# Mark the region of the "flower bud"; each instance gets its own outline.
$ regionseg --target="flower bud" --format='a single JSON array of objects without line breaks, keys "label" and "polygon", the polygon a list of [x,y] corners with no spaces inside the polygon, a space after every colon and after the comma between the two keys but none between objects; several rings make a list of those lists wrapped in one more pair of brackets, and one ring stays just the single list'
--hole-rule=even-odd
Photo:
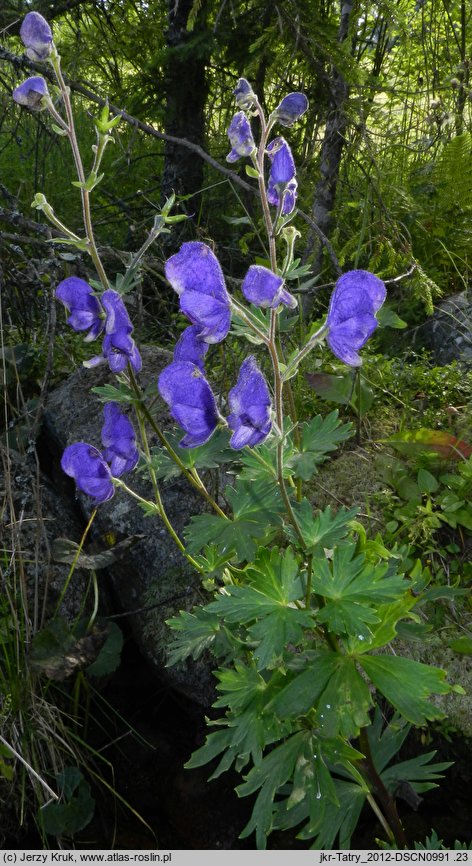
[{"label": "flower bud", "polygon": [[255,149],[255,144],[249,120],[244,112],[240,110],[233,118],[227,132],[232,149],[225,159],[229,162],[235,162],[241,157],[249,156]]},{"label": "flower bud", "polygon": [[293,92],[284,97],[284,98],[274,112],[274,116],[282,126],[290,127],[305,113],[308,107],[308,99],[303,93],[297,92]]},{"label": "flower bud", "polygon": [[44,98],[49,97],[49,93],[46,81],[40,76],[35,76],[29,78],[20,85],[14,89],[12,96],[15,102],[28,108],[35,111],[39,111],[45,109]]},{"label": "flower bud", "polygon": [[30,12],[25,16],[20,29],[20,36],[26,48],[26,53],[29,59],[36,61],[42,61],[47,59],[51,52],[53,39],[51,28],[42,15],[36,12]]},{"label": "flower bud", "polygon": [[246,111],[254,107],[256,101],[256,97],[249,82],[245,78],[240,78],[233,92],[238,107]]}]

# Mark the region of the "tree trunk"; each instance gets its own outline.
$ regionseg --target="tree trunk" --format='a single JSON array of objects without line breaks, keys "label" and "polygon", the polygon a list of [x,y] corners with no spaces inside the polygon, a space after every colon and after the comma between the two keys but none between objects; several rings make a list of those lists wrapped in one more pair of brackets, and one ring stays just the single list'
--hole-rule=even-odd
[{"label": "tree trunk", "polygon": [[[329,80],[330,92],[330,103],[320,155],[320,176],[315,189],[312,211],[312,218],[323,234],[329,238],[332,221],[332,213],[335,203],[336,191],[345,139],[344,137],[347,124],[345,109],[349,94],[349,87],[340,71],[334,67]],[[305,261],[314,254],[314,272],[319,273],[322,267],[323,255],[323,246],[317,234],[312,229],[308,235],[304,257]],[[353,7],[353,0],[341,0],[341,14],[338,35],[338,42],[343,43],[348,36],[350,19]],[[306,304],[310,305],[311,298],[307,295]]]},{"label": "tree trunk", "polygon": [[[169,25],[166,36],[167,52],[165,81],[166,93],[166,134],[184,138],[203,146],[205,142],[205,107],[207,95],[207,87],[205,71],[206,54],[209,48],[205,47],[205,29],[203,8],[200,12],[194,29],[189,33],[187,29],[188,17],[193,5],[193,0],[168,0],[169,13],[168,17]],[[171,142],[166,142],[164,156],[164,166],[161,188],[163,195],[167,196],[174,192],[179,195],[193,194],[203,186],[203,161],[188,149]],[[187,208],[190,212],[196,208],[190,199]]]}]

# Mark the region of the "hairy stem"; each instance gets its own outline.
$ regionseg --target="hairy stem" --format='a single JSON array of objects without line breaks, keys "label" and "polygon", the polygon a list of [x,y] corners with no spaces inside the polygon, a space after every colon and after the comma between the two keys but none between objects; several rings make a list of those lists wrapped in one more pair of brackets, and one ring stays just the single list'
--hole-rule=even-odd
[{"label": "hairy stem", "polygon": [[[50,59],[61,91],[67,118],[67,133],[70,143],[79,182],[85,186],[86,179],[76,135],[74,120],[70,96],[70,90],[65,83],[60,64],[60,57],[54,45]],[[81,185],[80,190],[85,233],[86,234],[88,251],[94,263],[98,275],[104,289],[109,289],[109,282],[98,252],[94,237],[90,204],[90,193]]]}]

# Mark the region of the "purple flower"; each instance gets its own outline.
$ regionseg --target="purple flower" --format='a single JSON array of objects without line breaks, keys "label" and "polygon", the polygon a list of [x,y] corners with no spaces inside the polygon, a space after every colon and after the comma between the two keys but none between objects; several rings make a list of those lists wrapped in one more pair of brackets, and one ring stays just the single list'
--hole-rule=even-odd
[{"label": "purple flower", "polygon": [[47,59],[52,50],[52,44],[53,38],[51,29],[48,23],[41,14],[34,12],[30,12],[25,16],[20,29],[20,36],[26,48],[26,53],[30,60],[41,61]]},{"label": "purple flower", "polygon": [[375,315],[384,302],[386,295],[386,285],[376,276],[366,270],[353,270],[342,275],[337,282],[331,297],[326,324],[328,328],[327,342],[334,354],[348,366],[360,366],[362,361],[357,352],[366,342],[378,325]]},{"label": "purple flower", "polygon": [[249,356],[241,365],[237,385],[229,392],[228,400],[231,413],[227,419],[230,429],[234,431],[229,443],[231,447],[237,449],[247,446],[253,447],[263,441],[269,433],[272,425],[270,416],[271,400],[267,384],[253,356]]},{"label": "purple flower", "polygon": [[290,127],[305,113],[308,107],[308,99],[303,93],[297,92],[292,92],[283,98],[281,102],[274,112],[276,118],[283,126]]},{"label": "purple flower", "polygon": [[77,277],[71,277],[62,281],[57,288],[55,293],[57,297],[71,314],[67,320],[69,325],[77,332],[91,329],[84,340],[89,341],[96,339],[103,329],[105,324],[102,309],[98,300],[89,284]]},{"label": "purple flower", "polygon": [[284,282],[282,278],[263,266],[255,265],[251,265],[242,284],[242,291],[246,299],[250,302],[262,308],[277,308],[281,303],[292,309],[297,306],[297,299],[284,288]]},{"label": "purple flower", "polygon": [[134,469],[139,459],[139,455],[136,445],[136,439],[133,427],[128,418],[121,412],[117,403],[111,402],[104,405],[104,423],[101,433],[102,442],[104,446],[103,457],[110,465],[111,474],[116,477],[120,477],[121,475]]},{"label": "purple flower", "polygon": [[232,149],[225,159],[231,163],[236,161],[241,157],[249,156],[255,149],[255,145],[249,120],[244,112],[240,111],[233,118],[227,132]]},{"label": "purple flower", "polygon": [[160,395],[169,406],[171,415],[183,429],[186,434],[179,444],[183,447],[195,447],[203,444],[210,438],[218,423],[218,413],[214,396],[208,383],[200,369],[190,362],[174,362],[164,369],[159,377],[158,388]]},{"label": "purple flower", "polygon": [[165,271],[167,279],[180,297],[180,309],[192,323],[199,326],[199,335],[206,343],[217,343],[223,340],[229,331],[231,320],[230,298],[227,292],[222,271],[217,259],[209,246],[200,242],[187,242],[182,245],[179,251],[166,262]]},{"label": "purple flower", "polygon": [[271,141],[267,148],[267,152],[271,161],[271,167],[267,189],[268,200],[271,205],[279,207],[282,199],[282,206],[281,211],[283,215],[288,215],[294,210],[297,194],[297,185],[295,164],[291,150],[284,138],[280,137]]},{"label": "purple flower", "polygon": [[99,450],[85,442],[79,442],[65,448],[61,461],[61,466],[64,472],[75,480],[77,487],[86,494],[94,498],[97,503],[109,500],[114,495],[114,487],[111,476],[110,470]]},{"label": "purple flower", "polygon": [[238,107],[244,110],[249,110],[255,105],[256,97],[249,82],[245,78],[240,78],[237,83],[236,87],[233,92]]},{"label": "purple flower", "polygon": [[48,88],[45,79],[40,76],[34,76],[25,80],[22,84],[15,88],[12,95],[15,102],[36,111],[42,110],[45,106],[42,99],[49,96]]},{"label": "purple flower", "polygon": [[104,360],[108,361],[111,371],[115,373],[123,372],[129,363],[135,372],[139,372],[142,366],[142,362],[139,352],[131,335],[133,327],[122,299],[118,292],[114,290],[106,290],[101,297],[102,304],[106,312],[105,327],[105,335],[102,347],[102,355],[94,357],[83,364],[87,367],[95,367]]},{"label": "purple flower", "polygon": [[198,367],[204,373],[204,364],[203,359],[210,345],[199,335],[200,327],[197,325],[193,325],[186,328],[175,345],[173,356],[174,361],[189,361]]}]

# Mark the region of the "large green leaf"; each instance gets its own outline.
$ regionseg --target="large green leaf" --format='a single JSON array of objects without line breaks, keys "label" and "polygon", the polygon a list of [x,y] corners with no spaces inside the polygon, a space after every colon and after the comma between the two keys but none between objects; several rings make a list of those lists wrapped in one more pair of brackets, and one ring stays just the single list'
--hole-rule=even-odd
[{"label": "large green leaf", "polygon": [[226,488],[225,495],[233,509],[233,517],[227,520],[217,515],[207,514],[193,516],[186,528],[185,533],[188,552],[197,554],[208,543],[215,543],[222,552],[234,550],[240,561],[252,559],[258,546],[257,540],[267,542],[281,522],[283,507],[278,487],[274,483],[265,481],[252,482],[239,479],[237,489]]},{"label": "large green leaf", "polygon": [[443,718],[444,713],[426,699],[432,694],[447,694],[452,688],[445,680],[446,673],[441,669],[399,656],[387,655],[374,656],[370,655],[359,656],[359,663],[376,687],[387,699],[408,721],[417,726],[425,725],[429,721]]},{"label": "large green leaf", "polygon": [[[336,514],[332,513],[330,505],[323,511],[315,512],[312,505],[306,498],[299,503],[294,503],[293,508],[301,534],[302,534],[305,546],[307,552],[311,552],[317,545],[327,548],[331,548],[347,535],[351,521],[355,519],[358,509],[354,508],[349,509],[341,508]],[[299,538],[292,524],[287,524],[284,528],[287,535],[293,543],[299,543]]]},{"label": "large green leaf", "polygon": [[342,424],[339,420],[338,411],[335,410],[325,417],[317,416],[310,421],[301,425],[301,449],[288,457],[287,464],[295,470],[295,476],[308,481],[316,471],[318,465],[325,460],[327,454],[337,449],[338,445],[352,435],[352,424]]},{"label": "large green leaf", "polygon": [[338,654],[327,650],[319,650],[314,653],[310,659],[305,663],[302,671],[289,672],[286,676],[287,684],[278,690],[269,708],[281,718],[292,717],[297,718],[307,713],[315,706],[316,702],[330,678],[337,670]]},{"label": "large green leaf", "polygon": [[192,612],[180,611],[179,615],[168,620],[167,625],[178,634],[172,641],[168,650],[168,665],[171,666],[186,659],[190,656],[195,660],[214,642],[215,636],[220,628],[219,616],[210,613],[204,608],[197,608]]},{"label": "large green leaf", "polygon": [[365,640],[370,638],[371,632],[370,626],[379,622],[379,617],[376,609],[379,604],[396,600],[406,592],[407,585],[402,575],[389,574],[390,566],[386,563],[377,564],[366,561],[364,555],[355,556],[356,547],[352,542],[336,545],[331,561],[326,557],[315,556],[313,560],[312,590],[323,597],[326,602],[318,614],[318,620],[326,624],[334,632],[349,635],[354,634]]},{"label": "large green leaf", "polygon": [[370,724],[369,711],[372,705],[372,698],[367,684],[357,670],[354,659],[338,655],[337,662],[337,669],[330,678],[318,701],[315,721],[324,737],[332,738],[340,735],[346,738],[358,737],[360,728]]},{"label": "large green leaf", "polygon": [[48,835],[61,836],[71,836],[83,829],[91,820],[94,810],[94,803],[90,787],[77,767],[66,767],[62,773],[58,774],[56,778],[59,787],[62,791],[65,802],[50,802],[40,809],[38,814],[40,823]]}]

